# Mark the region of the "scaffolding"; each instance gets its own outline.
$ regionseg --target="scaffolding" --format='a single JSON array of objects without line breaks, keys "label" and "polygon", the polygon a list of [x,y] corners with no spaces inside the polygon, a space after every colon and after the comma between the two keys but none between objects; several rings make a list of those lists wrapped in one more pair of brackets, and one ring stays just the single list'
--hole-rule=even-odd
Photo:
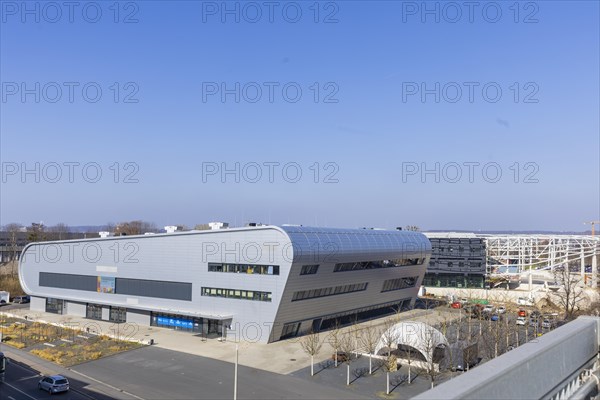
[{"label": "scaffolding", "polygon": [[600,252],[600,237],[585,235],[477,235],[485,239],[486,245],[486,271],[489,276],[519,276],[526,273],[530,275],[535,271],[549,271],[553,274],[556,267],[567,268],[572,271],[574,267],[578,269],[583,279],[594,287],[597,287],[598,259]]}]

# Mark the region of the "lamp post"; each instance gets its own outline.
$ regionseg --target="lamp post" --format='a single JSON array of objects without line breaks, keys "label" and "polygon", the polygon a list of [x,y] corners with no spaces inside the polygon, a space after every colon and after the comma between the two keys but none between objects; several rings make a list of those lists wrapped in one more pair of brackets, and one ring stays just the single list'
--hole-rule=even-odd
[{"label": "lamp post", "polygon": [[239,350],[238,345],[236,342],[235,354],[235,358],[234,377],[234,391],[233,400],[237,400],[237,390],[238,370],[238,360]]}]

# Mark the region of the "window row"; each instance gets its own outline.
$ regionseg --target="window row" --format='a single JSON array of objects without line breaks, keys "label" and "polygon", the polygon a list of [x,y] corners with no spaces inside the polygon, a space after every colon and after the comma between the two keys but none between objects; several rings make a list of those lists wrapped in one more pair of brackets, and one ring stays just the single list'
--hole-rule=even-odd
[{"label": "window row", "polygon": [[241,273],[253,274],[270,275],[279,275],[279,271],[280,267],[276,265],[258,265],[242,264],[220,263],[208,263],[208,272],[218,272]]},{"label": "window row", "polygon": [[362,291],[366,290],[368,283],[364,282],[364,283],[351,284],[324,288],[307,290],[294,292],[292,299],[292,301],[296,301],[322,297],[342,294],[354,292]]},{"label": "window row", "polygon": [[406,288],[415,287],[418,277],[407,277],[388,280],[384,281],[384,283],[381,292],[384,292],[404,289]]},{"label": "window row", "polygon": [[232,289],[218,288],[202,287],[201,292],[201,296],[206,296],[228,298],[247,300],[272,302],[272,293],[259,291],[245,290]]},{"label": "window row", "polygon": [[318,270],[319,265],[317,264],[315,265],[303,265],[300,272],[300,275],[316,274]]},{"label": "window row", "polygon": [[373,261],[355,262],[343,263],[339,263],[334,266],[334,272],[351,271],[371,269],[385,268],[406,266],[413,265],[418,265],[423,263],[425,259],[423,258],[412,258],[408,259],[401,259],[389,260]]}]

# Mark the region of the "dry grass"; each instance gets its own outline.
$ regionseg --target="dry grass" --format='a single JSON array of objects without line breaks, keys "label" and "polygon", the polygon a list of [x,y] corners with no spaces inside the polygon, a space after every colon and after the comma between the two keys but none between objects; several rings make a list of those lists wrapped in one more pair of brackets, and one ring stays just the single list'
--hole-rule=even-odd
[{"label": "dry grass", "polygon": [[20,284],[17,274],[11,274],[0,274],[0,290],[9,292],[11,297],[25,294]]}]

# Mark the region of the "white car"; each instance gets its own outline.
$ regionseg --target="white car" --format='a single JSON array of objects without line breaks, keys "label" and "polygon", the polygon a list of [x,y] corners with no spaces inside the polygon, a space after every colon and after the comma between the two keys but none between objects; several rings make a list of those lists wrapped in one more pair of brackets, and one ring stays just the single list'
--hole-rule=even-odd
[{"label": "white car", "polygon": [[516,320],[516,325],[518,325],[525,326],[526,322],[526,321],[525,317],[518,317]]},{"label": "white car", "polygon": [[552,327],[552,322],[550,320],[546,319],[544,319],[542,323],[542,328],[549,329]]},{"label": "white car", "polygon": [[498,314],[504,314],[506,311],[506,307],[504,306],[499,306],[497,310]]},{"label": "white car", "polygon": [[484,313],[492,313],[494,310],[494,306],[492,305],[486,305],[483,310]]}]

